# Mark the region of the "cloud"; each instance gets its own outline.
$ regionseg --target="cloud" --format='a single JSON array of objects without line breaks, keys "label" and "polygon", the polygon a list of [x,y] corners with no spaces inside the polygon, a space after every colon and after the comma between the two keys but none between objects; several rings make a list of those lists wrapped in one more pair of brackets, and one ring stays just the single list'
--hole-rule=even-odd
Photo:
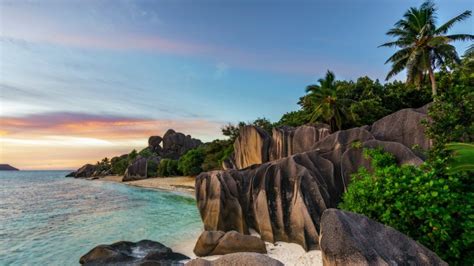
[{"label": "cloud", "polygon": [[141,149],[147,146],[147,138],[152,135],[162,135],[171,128],[205,141],[209,141],[220,136],[220,129],[223,123],[201,119],[188,119],[172,120],[131,117],[103,114],[95,114],[68,112],[50,112],[18,117],[0,117],[0,163],[9,163],[23,169],[72,169],[77,168],[86,163],[90,163],[105,157],[117,156],[135,149]]},{"label": "cloud", "polygon": [[24,136],[39,135],[43,136],[58,135],[64,136],[91,137],[107,140],[116,139],[144,138],[151,135],[164,134],[166,130],[170,128],[207,139],[219,136],[219,129],[222,123],[198,118],[188,119],[157,119],[130,117],[105,114],[94,114],[70,112],[45,112],[47,113],[33,114],[21,117],[1,117],[0,129],[4,136]]}]

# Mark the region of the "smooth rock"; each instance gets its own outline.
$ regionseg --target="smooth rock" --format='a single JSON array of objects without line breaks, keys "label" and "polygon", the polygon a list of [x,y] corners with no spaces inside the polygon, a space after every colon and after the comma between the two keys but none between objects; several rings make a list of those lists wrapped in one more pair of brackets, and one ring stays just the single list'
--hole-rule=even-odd
[{"label": "smooth rock", "polygon": [[381,140],[398,142],[413,150],[419,156],[424,156],[422,151],[426,151],[431,148],[432,144],[431,140],[426,136],[425,132],[426,128],[421,122],[428,119],[426,112],[427,106],[416,109],[409,108],[400,110],[377,121],[371,126],[371,132],[376,139]]},{"label": "smooth rock", "polygon": [[323,263],[325,266],[340,265],[443,265],[449,265],[439,258],[436,254],[414,240],[392,228],[379,223],[359,214],[335,209],[328,209],[323,214],[321,221],[320,243],[323,257]]},{"label": "smooth rock", "polygon": [[200,236],[195,246],[194,251],[196,255],[201,257],[205,256],[218,255],[224,255],[233,253],[244,252],[267,253],[265,243],[264,241],[257,237],[248,235],[244,235],[235,231],[224,232],[220,231],[204,231]]},{"label": "smooth rock", "polygon": [[160,155],[165,158],[178,159],[188,151],[202,145],[202,143],[200,140],[192,138],[190,135],[185,135],[182,133],[176,132],[170,128],[163,137],[163,145],[162,150]]},{"label": "smooth rock", "polygon": [[158,242],[147,240],[143,240],[136,243],[125,241],[118,242],[110,245],[99,245],[80,258],[80,264],[85,265],[182,265],[182,261],[190,258],[179,253],[175,253],[169,248]]},{"label": "smooth rock", "polygon": [[371,164],[370,160],[366,159],[363,154],[363,149],[366,148],[372,149],[376,148],[380,148],[384,151],[393,155],[400,166],[405,164],[418,166],[422,164],[423,160],[407,147],[400,143],[396,142],[374,140],[370,140],[361,144],[360,147],[352,147],[344,152],[341,159],[341,173],[345,191],[350,182],[352,174],[358,171],[362,167],[370,171],[371,169]]},{"label": "smooth rock", "polygon": [[79,168],[75,173],[75,177],[78,178],[84,178],[91,177],[95,171],[96,171],[97,167],[96,165],[88,164],[87,164]]},{"label": "smooth rock", "polygon": [[147,178],[147,166],[148,162],[147,158],[139,157],[132,163],[132,164],[128,166],[126,170],[122,181],[131,181],[145,179]]},{"label": "smooth rock", "polygon": [[248,125],[241,128],[240,127],[239,136],[235,141],[234,144],[235,160],[235,164],[238,169],[242,169],[248,167],[252,165],[259,164],[269,161],[269,150],[271,142],[270,136],[263,130],[257,127]]},{"label": "smooth rock", "polygon": [[268,266],[283,266],[284,264],[280,262],[265,255],[260,254],[256,253],[242,252],[244,253],[235,253],[223,256],[216,260],[210,261],[204,259],[200,259],[200,258],[192,260],[185,265],[187,266],[259,266],[263,265]]},{"label": "smooth rock", "polygon": [[151,151],[158,154],[162,151],[162,147],[160,145],[163,139],[162,137],[158,136],[150,136],[148,142],[149,147],[150,151]]}]

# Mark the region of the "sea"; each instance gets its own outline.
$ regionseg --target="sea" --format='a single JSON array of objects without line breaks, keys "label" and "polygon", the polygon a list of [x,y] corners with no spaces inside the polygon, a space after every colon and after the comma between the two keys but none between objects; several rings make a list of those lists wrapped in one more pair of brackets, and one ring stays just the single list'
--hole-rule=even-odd
[{"label": "sea", "polygon": [[79,265],[80,257],[99,244],[110,244],[121,240],[136,241],[147,239],[157,241],[172,247],[197,236],[202,226],[195,200],[187,195],[130,186],[124,184],[101,181],[91,181],[64,177],[69,171],[0,171],[0,265]]}]

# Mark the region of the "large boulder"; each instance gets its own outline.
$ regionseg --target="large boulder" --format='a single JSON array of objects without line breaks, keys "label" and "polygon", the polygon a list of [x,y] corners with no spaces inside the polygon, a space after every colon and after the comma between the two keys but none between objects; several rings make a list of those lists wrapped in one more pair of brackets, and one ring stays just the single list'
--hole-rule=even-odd
[{"label": "large boulder", "polygon": [[324,266],[339,265],[449,265],[439,258],[436,254],[407,236],[390,227],[374,221],[362,215],[335,209],[328,209],[323,213],[321,221],[320,243],[323,259]]},{"label": "large boulder", "polygon": [[87,164],[79,168],[75,173],[75,177],[78,178],[83,178],[92,177],[94,173],[97,169],[97,165]]},{"label": "large boulder", "polygon": [[150,136],[148,142],[149,147],[150,151],[151,151],[157,154],[160,154],[162,150],[162,148],[160,145],[163,139],[162,137],[158,136]]},{"label": "large boulder", "polygon": [[343,153],[341,160],[341,176],[345,190],[350,182],[350,176],[362,167],[371,171],[371,161],[363,156],[363,149],[367,148],[371,149],[378,148],[393,155],[399,165],[413,165],[418,166],[422,164],[423,160],[419,157],[410,149],[402,144],[396,142],[373,140],[364,141],[359,147],[351,147]]},{"label": "large boulder", "polygon": [[329,187],[335,189],[329,191],[334,198],[339,199],[344,191],[347,185],[342,176],[342,170],[341,168],[343,155],[345,151],[358,144],[375,138],[366,130],[362,128],[353,128],[351,129],[338,131],[324,138],[313,145],[312,149],[316,151],[324,158],[328,160],[332,163],[334,174],[331,176],[326,176],[326,181],[332,185]]},{"label": "large boulder", "polygon": [[254,236],[244,235],[235,231],[230,231],[226,233],[222,231],[204,231],[200,236],[195,246],[194,251],[196,255],[201,257],[205,256],[218,255],[224,255],[232,253],[245,252],[267,253],[266,249],[265,242],[259,238]]},{"label": "large boulder", "polygon": [[311,151],[255,166],[242,170],[216,171],[200,174],[196,179],[196,197],[200,213],[206,230],[215,231],[227,231],[234,230],[245,234],[249,233],[248,227],[254,228],[260,235],[263,240],[270,242],[281,241],[298,243],[306,249],[318,249],[318,238],[319,220],[322,213],[326,208],[335,207],[339,200],[329,192],[337,190],[332,187],[334,176],[333,166],[330,161],[320,156],[317,151]]},{"label": "large boulder", "polygon": [[241,128],[239,132],[239,137],[235,140],[234,144],[235,160],[235,164],[238,169],[242,169],[255,164],[260,164],[269,161],[269,150],[271,142],[271,138],[264,130],[257,127],[248,125]]},{"label": "large boulder", "polygon": [[272,131],[272,138],[270,152],[270,160],[276,160],[298,153],[306,152],[311,150],[313,145],[317,142],[330,134],[330,129],[328,125],[324,124],[316,124],[314,125],[305,125],[295,128],[286,126],[274,128]]},{"label": "large boulder", "polygon": [[126,170],[122,181],[131,181],[145,179],[147,178],[147,168],[148,162],[147,158],[142,157],[138,157],[132,164],[128,166]]},{"label": "large boulder", "polygon": [[432,143],[425,133],[426,128],[421,122],[428,119],[426,112],[427,107],[424,107],[416,109],[409,108],[400,110],[377,121],[371,126],[371,132],[374,137],[379,140],[398,142],[415,151],[419,156],[423,156],[422,151],[426,151],[431,147]]},{"label": "large boulder", "polygon": [[188,257],[179,253],[175,253],[169,248],[158,242],[147,240],[143,240],[136,243],[124,241],[119,242],[109,245],[100,245],[94,248],[86,254],[81,257],[79,262],[83,265],[179,265],[183,263],[181,261],[190,259]]},{"label": "large boulder", "polygon": [[190,135],[185,135],[182,133],[176,132],[170,128],[163,137],[163,145],[161,153],[159,155],[166,158],[174,159],[178,159],[188,151],[195,148],[203,144],[200,140],[192,138]]},{"label": "large boulder", "polygon": [[264,255],[256,253],[243,252],[241,253],[235,253],[223,256],[215,260],[211,261],[205,260],[200,258],[189,261],[185,266],[256,266],[260,265],[271,266],[283,266],[284,264],[279,261]]}]

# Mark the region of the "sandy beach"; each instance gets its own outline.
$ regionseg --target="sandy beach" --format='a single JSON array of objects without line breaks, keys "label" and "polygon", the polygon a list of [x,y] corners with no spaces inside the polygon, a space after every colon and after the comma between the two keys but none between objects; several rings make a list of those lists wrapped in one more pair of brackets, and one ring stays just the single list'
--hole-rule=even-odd
[{"label": "sandy beach", "polygon": [[189,176],[169,177],[163,178],[159,177],[143,179],[143,180],[132,181],[122,182],[123,176],[106,176],[95,180],[123,183],[128,185],[146,188],[156,189],[184,193],[190,195],[194,197],[194,188],[195,178]]}]

